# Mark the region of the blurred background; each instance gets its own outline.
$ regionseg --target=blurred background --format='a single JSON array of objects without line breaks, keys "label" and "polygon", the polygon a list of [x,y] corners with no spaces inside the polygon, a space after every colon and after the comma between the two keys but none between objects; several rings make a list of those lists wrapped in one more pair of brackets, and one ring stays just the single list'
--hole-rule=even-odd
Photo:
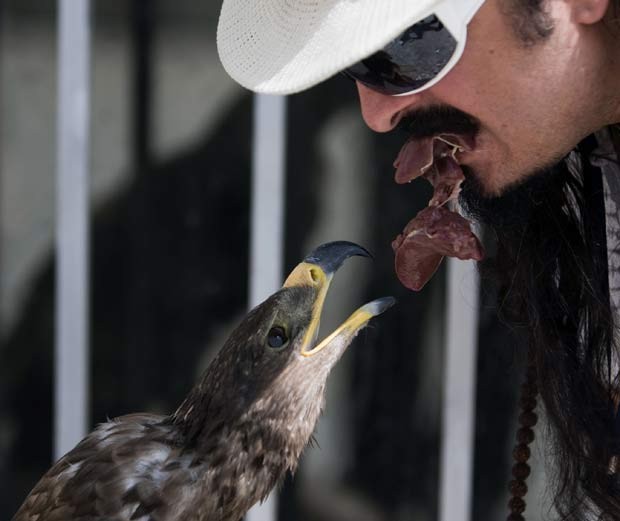
[{"label": "blurred background", "polygon": [[[89,428],[109,418],[136,411],[172,412],[248,307],[253,96],[229,80],[218,60],[214,41],[220,2],[181,0],[101,0],[92,2],[90,173],[90,383]],[[278,520],[437,520],[446,305],[444,268],[419,295],[402,288],[394,274],[391,241],[427,201],[430,191],[423,181],[400,187],[392,181],[392,164],[406,135],[373,135],[361,121],[354,85],[339,76],[316,88],[287,98],[283,276],[317,244],[339,239],[356,241],[375,253],[374,263],[352,259],[334,280],[322,329],[328,332],[360,304],[377,296],[394,295],[400,303],[357,338],[329,381],[327,407],[317,434],[320,448],[308,449],[295,479],[286,481],[276,506]],[[57,5],[49,0],[4,0],[0,6],[0,518],[9,519],[53,460],[53,384],[54,364],[57,66]],[[479,521],[505,518],[516,417],[516,400],[525,357],[521,338],[498,322],[494,309],[495,287],[483,277],[480,291],[472,518]],[[545,515],[544,492],[535,488],[541,470],[536,471],[528,500],[528,520]]]}]

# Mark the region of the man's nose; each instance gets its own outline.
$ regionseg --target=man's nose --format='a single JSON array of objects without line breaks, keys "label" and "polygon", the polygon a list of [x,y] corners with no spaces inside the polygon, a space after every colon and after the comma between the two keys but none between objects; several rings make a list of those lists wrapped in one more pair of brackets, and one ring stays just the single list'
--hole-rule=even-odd
[{"label": "man's nose", "polygon": [[377,132],[387,132],[394,129],[405,115],[413,109],[419,102],[419,95],[399,96],[391,96],[378,93],[358,82],[357,83],[358,92],[360,100],[362,116],[368,127]]}]

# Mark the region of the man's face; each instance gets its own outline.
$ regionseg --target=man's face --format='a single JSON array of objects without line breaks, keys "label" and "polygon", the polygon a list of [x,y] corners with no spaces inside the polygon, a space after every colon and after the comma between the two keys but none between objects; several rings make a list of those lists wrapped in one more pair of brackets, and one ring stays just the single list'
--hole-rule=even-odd
[{"label": "man's face", "polygon": [[[417,119],[432,107],[454,109],[474,120],[477,128],[475,149],[459,154],[459,162],[476,177],[477,184],[485,196],[496,196],[527,178],[531,174],[556,162],[566,154],[586,135],[617,120],[619,100],[609,99],[610,86],[601,81],[601,72],[610,69],[603,39],[594,26],[575,22],[573,3],[562,0],[549,0],[546,5],[554,26],[551,35],[528,46],[515,33],[513,23],[504,6],[509,0],[487,0],[469,25],[466,47],[459,63],[436,85],[418,94],[396,97],[379,94],[358,83],[362,114],[369,127],[379,132],[388,131],[403,123],[417,134],[424,134],[424,117]],[[450,132],[449,121],[443,129],[441,118],[437,117],[432,133]]]}]

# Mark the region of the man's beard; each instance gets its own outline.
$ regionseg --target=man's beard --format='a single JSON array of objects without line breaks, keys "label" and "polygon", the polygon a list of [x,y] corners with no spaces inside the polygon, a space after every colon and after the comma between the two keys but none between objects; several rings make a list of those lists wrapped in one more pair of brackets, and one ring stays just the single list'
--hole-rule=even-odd
[{"label": "man's beard", "polygon": [[466,178],[459,197],[459,201],[467,216],[477,222],[488,226],[496,230],[512,230],[523,229],[529,221],[534,207],[546,203],[549,190],[560,189],[561,166],[559,162],[549,167],[539,169],[525,176],[525,180],[509,187],[499,196],[485,196],[483,187],[476,175],[466,166],[462,166]]}]

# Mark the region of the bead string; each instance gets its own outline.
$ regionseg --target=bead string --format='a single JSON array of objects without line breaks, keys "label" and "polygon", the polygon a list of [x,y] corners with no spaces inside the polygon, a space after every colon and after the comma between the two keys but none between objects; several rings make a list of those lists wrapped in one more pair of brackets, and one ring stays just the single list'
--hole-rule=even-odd
[{"label": "bead string", "polygon": [[509,489],[511,496],[508,505],[510,512],[506,521],[525,521],[523,514],[526,507],[525,497],[528,490],[526,479],[530,475],[531,469],[528,463],[531,453],[529,446],[535,438],[533,428],[537,422],[538,418],[535,412],[538,391],[536,369],[532,348],[529,349],[525,380],[521,387],[521,391],[519,403],[521,412],[518,419],[520,426],[517,431],[516,442],[513,452],[515,463],[512,468],[512,475],[514,479],[509,482]]}]

